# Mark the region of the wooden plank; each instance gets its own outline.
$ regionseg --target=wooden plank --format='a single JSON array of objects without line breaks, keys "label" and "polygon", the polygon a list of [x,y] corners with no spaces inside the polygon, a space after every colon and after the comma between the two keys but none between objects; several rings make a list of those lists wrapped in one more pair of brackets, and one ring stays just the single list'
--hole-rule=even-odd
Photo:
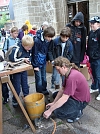
[{"label": "wooden plank", "polygon": [[2,127],[2,84],[0,79],[0,134],[3,134]]},{"label": "wooden plank", "polygon": [[33,132],[35,133],[36,129],[35,131],[35,128],[32,123],[26,111],[19,98],[19,97],[16,92],[11,82],[9,76],[8,78],[8,84],[12,92],[18,103],[21,109],[27,120]]},{"label": "wooden plank", "polygon": [[11,70],[1,71],[0,73],[0,77],[5,76],[16,73],[28,70],[33,69],[32,66],[32,65],[27,64],[23,64],[19,66],[17,66]]}]

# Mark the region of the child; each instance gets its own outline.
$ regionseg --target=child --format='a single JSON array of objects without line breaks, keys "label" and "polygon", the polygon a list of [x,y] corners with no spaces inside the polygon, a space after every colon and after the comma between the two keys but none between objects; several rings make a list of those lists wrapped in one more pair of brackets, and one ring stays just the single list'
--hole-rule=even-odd
[{"label": "child", "polygon": [[[68,58],[69,62],[72,58],[73,54],[73,46],[70,40],[69,39],[71,35],[71,31],[69,27],[65,27],[67,28],[63,28],[60,33],[60,36],[54,39],[49,46],[49,48],[48,55],[51,62],[52,64],[54,61],[54,59],[60,56],[62,56]],[[60,78],[60,76],[58,72],[56,70],[54,66],[53,69],[52,78],[51,82],[52,84],[51,88],[59,88]],[[62,82],[63,80],[65,78],[62,78]]]},{"label": "child", "polygon": [[86,49],[86,27],[84,25],[84,16],[82,12],[78,12],[74,17],[71,22],[72,23],[67,24],[68,27],[70,27],[72,33],[70,39],[73,45],[73,56],[71,60],[72,63],[75,63],[79,68],[80,66],[80,62],[81,62],[83,61]]},{"label": "child", "polygon": [[[9,90],[6,83],[3,83],[2,86],[2,92],[3,100],[3,104],[6,104],[8,102],[9,94]],[[0,54],[0,62],[3,62],[4,60],[2,56]]]},{"label": "child", "polygon": [[32,50],[32,60],[31,62],[34,69],[35,76],[36,90],[37,92],[45,94],[45,95],[48,94],[47,87],[46,72],[46,60],[48,51],[48,47],[51,40],[55,35],[55,31],[53,27],[49,26],[51,27],[47,27],[43,32],[44,33],[39,35],[41,36],[36,37],[34,41],[34,46]]},{"label": "child", "polygon": [[18,36],[18,37],[21,41],[22,39],[23,35],[24,37],[24,32],[27,31],[28,31],[28,27],[25,23],[19,31]]},{"label": "child", "polygon": [[[33,38],[28,35],[25,35],[22,39],[22,45],[20,42],[17,47],[13,47],[12,51],[13,52],[9,53],[9,60],[12,62],[20,61],[20,60],[24,59],[25,62],[29,63],[30,51],[32,47],[34,44]],[[20,87],[21,88],[22,86],[22,89],[24,97],[28,95],[29,93],[29,89],[27,79],[27,71],[24,71],[19,73],[13,74],[13,76],[12,83],[18,95],[19,97],[19,95],[21,91]],[[15,109],[18,105],[18,104],[14,96],[13,95],[12,102],[13,106]]]},{"label": "child", "polygon": [[91,18],[89,22],[90,22],[90,24],[91,30],[88,36],[87,50],[87,54],[89,57],[89,59],[92,71],[93,81],[92,85],[91,86],[90,93],[98,92],[99,90],[99,94],[96,98],[96,100],[100,100],[100,18],[99,16],[95,16]]},{"label": "child", "polygon": [[18,28],[17,27],[13,27],[11,30],[11,34],[10,32],[11,35],[12,36],[8,37],[4,43],[3,50],[4,53],[6,53],[8,49],[12,46],[13,46],[19,42],[19,39],[17,38],[18,34]]}]

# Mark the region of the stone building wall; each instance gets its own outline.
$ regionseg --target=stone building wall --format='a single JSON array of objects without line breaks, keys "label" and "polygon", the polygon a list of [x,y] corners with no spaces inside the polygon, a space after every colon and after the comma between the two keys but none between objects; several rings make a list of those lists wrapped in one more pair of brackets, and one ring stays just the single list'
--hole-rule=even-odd
[{"label": "stone building wall", "polygon": [[89,13],[90,19],[92,16],[96,16],[96,15],[100,16],[100,0],[89,0]]},{"label": "stone building wall", "polygon": [[15,19],[16,25],[19,28],[24,24],[25,20],[29,20],[33,26],[33,24],[37,24],[39,28],[44,21],[48,21],[56,30],[57,31],[56,33],[58,34],[62,27],[65,26],[66,18],[67,15],[65,15],[66,13],[66,2],[67,4],[66,0],[13,0],[14,12]]}]

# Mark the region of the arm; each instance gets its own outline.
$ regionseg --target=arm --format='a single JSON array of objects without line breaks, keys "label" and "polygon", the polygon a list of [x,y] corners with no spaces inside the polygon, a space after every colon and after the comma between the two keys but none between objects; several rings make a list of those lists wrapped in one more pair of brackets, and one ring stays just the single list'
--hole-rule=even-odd
[{"label": "arm", "polygon": [[71,42],[68,43],[70,43],[69,46],[68,50],[69,48],[67,55],[68,60],[71,61],[71,60],[73,56],[73,46]]},{"label": "arm", "polygon": [[59,108],[60,107],[66,102],[67,102],[67,101],[69,97],[68,95],[63,94],[61,98],[52,105],[48,110],[44,112],[44,116],[45,118],[49,118],[49,117],[55,109]]},{"label": "arm", "polygon": [[40,45],[36,42],[35,42],[33,47],[32,48],[31,63],[34,69],[35,68],[39,68],[38,62],[37,59],[38,49],[38,45]]},{"label": "arm", "polygon": [[4,53],[6,53],[8,48],[9,39],[6,39],[4,43],[3,50]]},{"label": "arm", "polygon": [[48,59],[51,61],[55,60],[54,59],[53,54],[54,48],[54,44],[53,40],[52,40],[49,45],[48,50]]}]

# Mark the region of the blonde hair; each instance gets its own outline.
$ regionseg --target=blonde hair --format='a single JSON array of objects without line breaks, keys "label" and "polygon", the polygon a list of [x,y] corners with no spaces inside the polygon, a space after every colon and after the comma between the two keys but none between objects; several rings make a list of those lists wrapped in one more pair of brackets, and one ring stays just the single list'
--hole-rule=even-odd
[{"label": "blonde hair", "polygon": [[13,27],[12,29],[11,27],[11,33],[16,32],[18,32],[18,28],[17,27]]},{"label": "blonde hair", "polygon": [[61,56],[60,56],[54,60],[54,66],[60,66],[61,67],[66,66],[68,68],[73,68],[79,71],[80,71],[78,67],[73,63],[70,63],[70,61],[68,59]]},{"label": "blonde hair", "polygon": [[33,38],[31,36],[27,35],[25,35],[24,37],[23,35],[22,41],[22,45],[25,46],[31,46],[31,48],[34,44]]}]

